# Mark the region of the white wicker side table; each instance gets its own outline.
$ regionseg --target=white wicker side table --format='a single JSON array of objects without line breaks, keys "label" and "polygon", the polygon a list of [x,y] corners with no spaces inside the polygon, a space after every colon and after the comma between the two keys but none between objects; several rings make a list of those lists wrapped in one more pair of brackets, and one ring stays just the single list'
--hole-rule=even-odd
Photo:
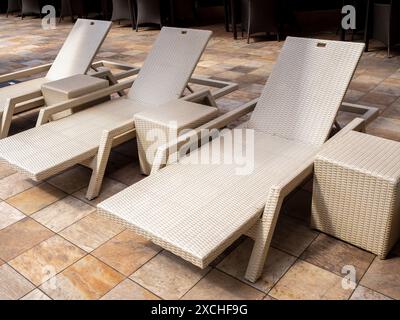
[{"label": "white wicker side table", "polygon": [[157,147],[167,143],[172,139],[176,138],[186,129],[195,129],[200,126],[215,118],[219,113],[217,108],[182,100],[175,100],[155,108],[135,114],[134,116],[138,145],[139,159],[142,173],[149,175],[153,164],[153,157],[157,151]]},{"label": "white wicker side table", "polygon": [[[104,88],[108,87],[109,83],[107,80],[86,75],[80,75],[80,74],[43,84],[41,88],[46,105],[50,106],[91,93]],[[110,99],[106,97],[91,102],[81,106],[83,108],[101,103]],[[73,112],[71,110],[67,110],[57,115],[53,116],[53,120],[69,115]]]},{"label": "white wicker side table", "polygon": [[400,143],[362,133],[352,131],[344,135],[321,150],[315,161],[315,168],[311,227],[350,243],[373,253],[384,259],[400,237]]}]

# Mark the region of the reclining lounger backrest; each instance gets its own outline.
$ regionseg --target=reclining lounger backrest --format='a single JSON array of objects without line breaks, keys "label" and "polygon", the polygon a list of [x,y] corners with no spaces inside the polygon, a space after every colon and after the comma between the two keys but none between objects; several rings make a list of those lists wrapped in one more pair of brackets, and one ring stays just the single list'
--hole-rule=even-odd
[{"label": "reclining lounger backrest", "polygon": [[79,74],[85,74],[90,67],[97,53],[105,39],[112,25],[112,23],[108,21],[78,19],[68,36],[46,76],[49,81],[53,81]]},{"label": "reclining lounger backrest", "polygon": [[146,59],[140,71],[138,76],[129,92],[128,97],[133,100],[152,105],[158,105],[181,97],[186,86],[212,34],[211,31],[164,27],[161,31]]},{"label": "reclining lounger backrest", "polygon": [[288,37],[255,109],[248,123],[248,127],[287,139],[294,140],[317,146],[322,145],[327,139],[336,115],[341,104],[364,48],[364,44],[334,41]]}]

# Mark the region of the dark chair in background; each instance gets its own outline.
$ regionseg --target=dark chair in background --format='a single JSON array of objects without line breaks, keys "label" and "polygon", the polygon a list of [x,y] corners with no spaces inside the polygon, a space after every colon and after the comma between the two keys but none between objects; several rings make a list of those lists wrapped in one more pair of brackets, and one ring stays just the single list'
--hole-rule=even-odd
[{"label": "dark chair in background", "polygon": [[25,16],[32,15],[37,15],[41,16],[42,15],[41,10],[42,7],[41,2],[40,0],[22,0],[21,5],[21,16],[22,20]]},{"label": "dark chair in background", "polygon": [[101,3],[101,7],[102,15],[105,21],[106,20],[111,20],[112,16],[112,12],[113,4],[111,0],[101,0],[100,3]]},{"label": "dark chair in background", "polygon": [[62,0],[61,2],[60,21],[65,17],[71,17],[72,21],[75,17],[82,18],[87,18],[90,16],[100,16],[103,10],[103,6],[102,1],[96,1],[96,2],[85,0]]},{"label": "dark chair in background", "polygon": [[75,16],[82,18],[87,16],[87,13],[85,9],[85,3],[84,1],[76,0],[63,0],[61,1],[60,20],[61,20],[65,17],[69,17],[73,20]]},{"label": "dark chair in background", "polygon": [[160,0],[136,0],[137,5],[136,30],[137,32],[140,25],[149,24],[158,25],[161,29],[162,25],[161,10],[161,5]]},{"label": "dark chair in background", "polygon": [[389,1],[376,1],[373,6],[372,21],[373,26],[371,31],[371,37],[383,43],[387,46],[387,53],[389,58],[391,55],[391,47],[395,45],[400,43],[400,2],[397,0],[391,0]]},{"label": "dark chair in background", "polygon": [[114,0],[112,1],[113,7],[111,21],[117,21],[119,22],[123,20],[128,20],[132,22],[132,26],[136,27],[136,18],[134,2],[133,0]]},{"label": "dark chair in background", "polygon": [[272,33],[276,35],[278,42],[280,39],[280,12],[279,7],[278,0],[241,0],[242,24],[242,32],[245,31],[247,32],[247,42],[249,43],[251,35],[262,32],[267,34]]},{"label": "dark chair in background", "polygon": [[8,17],[9,14],[15,12],[21,12],[21,0],[8,0],[6,15]]}]

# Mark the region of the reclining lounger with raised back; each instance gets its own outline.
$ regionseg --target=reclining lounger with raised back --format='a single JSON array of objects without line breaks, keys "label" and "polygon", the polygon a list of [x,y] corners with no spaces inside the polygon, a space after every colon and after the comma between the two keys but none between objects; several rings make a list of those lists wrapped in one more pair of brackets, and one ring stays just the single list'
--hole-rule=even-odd
[{"label": "reclining lounger with raised back", "polygon": [[[0,138],[7,137],[13,115],[37,107],[36,103],[20,105],[21,103],[41,97],[41,87],[43,84],[80,74],[85,74],[89,69],[97,53],[105,39],[113,23],[106,21],[96,21],[92,20],[78,19],[68,36],[58,54],[55,60],[48,71],[45,77],[29,80],[12,85],[0,88]],[[15,77],[26,77],[38,72],[47,70],[48,65],[38,67],[0,76],[0,82],[15,80]]]},{"label": "reclining lounger with raised back", "polygon": [[[236,164],[199,164],[192,160],[198,160],[204,147],[215,151],[214,146],[223,145],[227,132],[163,168],[159,171],[154,168],[150,176],[99,204],[98,212],[119,222],[200,268],[204,268],[244,233],[251,236],[255,241],[245,278],[255,282],[261,274],[270,244],[283,199],[312,173],[313,158],[329,136],[334,120],[364,48],[364,44],[288,37],[258,102],[246,105],[236,113],[242,114],[254,110],[253,115],[243,127],[254,130],[254,170],[249,175],[236,175]],[[343,131],[362,126],[363,120],[358,118],[353,120]],[[191,140],[192,134],[180,137],[168,147]],[[218,128],[217,119],[199,128]],[[225,122],[233,118],[233,113],[225,116]],[[195,136],[201,136],[199,129]]]},{"label": "reclining lounger with raised back", "polygon": [[[77,164],[85,164],[93,170],[87,193],[87,199],[94,199],[99,193],[111,148],[135,137],[134,114],[149,108],[154,108],[165,103],[181,98],[189,80],[211,36],[211,31],[172,28],[162,28],[135,81],[128,80],[84,96],[50,107],[42,108],[40,112],[37,127],[4,139],[0,141],[0,162],[5,162],[18,171],[25,173],[28,177],[36,181],[44,180]],[[47,123],[53,115],[125,89],[131,87],[127,95],[94,106],[61,119]],[[215,102],[209,90],[202,90],[184,97],[186,101],[208,99],[217,112]]]}]

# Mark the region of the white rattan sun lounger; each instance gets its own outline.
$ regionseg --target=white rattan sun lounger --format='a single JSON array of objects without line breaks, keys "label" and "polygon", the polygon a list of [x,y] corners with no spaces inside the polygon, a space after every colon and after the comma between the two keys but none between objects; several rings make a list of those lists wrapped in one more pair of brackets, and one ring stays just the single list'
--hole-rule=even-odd
[{"label": "white rattan sun lounger", "polygon": [[[53,81],[79,74],[85,74],[90,67],[98,51],[112,26],[111,22],[78,19],[64,43],[55,60],[45,76],[40,78],[29,80],[5,87],[0,89],[0,129],[0,138],[5,138],[8,134],[12,116],[17,113],[25,111],[38,106],[34,101],[30,104],[25,103],[21,106],[23,102],[34,100],[41,96],[41,85]],[[0,82],[4,82],[26,77],[41,72],[45,72],[50,66],[46,65],[0,76]]]},{"label": "white rattan sun lounger", "polygon": [[[45,179],[79,163],[86,165],[93,169],[92,176],[87,193],[87,199],[93,199],[98,195],[111,148],[135,137],[134,114],[181,97],[194,70],[207,44],[212,33],[209,31],[172,28],[163,28],[146,59],[135,81],[128,80],[84,96],[50,107],[42,108],[40,112],[37,127],[4,139],[0,141],[0,160],[7,163],[36,181]],[[131,87],[128,95],[102,103],[58,120],[47,123],[54,114],[70,109]],[[185,100],[196,101],[208,99],[215,105],[213,98],[209,90],[203,90],[184,97]]]},{"label": "white rattan sun lounger", "polygon": [[[246,175],[236,175],[237,165],[220,163],[214,164],[196,164],[192,159],[198,159],[205,148],[219,147],[231,131],[225,133],[187,155],[159,170],[154,167],[151,175],[98,205],[99,212],[121,223],[166,249],[203,269],[244,233],[256,240],[245,277],[254,283],[261,274],[283,199],[312,173],[313,157],[327,139],[338,110],[364,48],[363,44],[288,37],[257,105],[252,102],[201,127],[214,128],[222,127],[239,115],[255,110],[245,127],[254,130],[254,171]],[[175,142],[160,149],[161,153],[176,145],[182,144],[201,134],[200,127],[195,133],[179,137]],[[361,126],[363,120],[357,118],[344,130]],[[221,150],[221,156],[227,155]],[[163,153],[159,158],[165,158]]]}]

